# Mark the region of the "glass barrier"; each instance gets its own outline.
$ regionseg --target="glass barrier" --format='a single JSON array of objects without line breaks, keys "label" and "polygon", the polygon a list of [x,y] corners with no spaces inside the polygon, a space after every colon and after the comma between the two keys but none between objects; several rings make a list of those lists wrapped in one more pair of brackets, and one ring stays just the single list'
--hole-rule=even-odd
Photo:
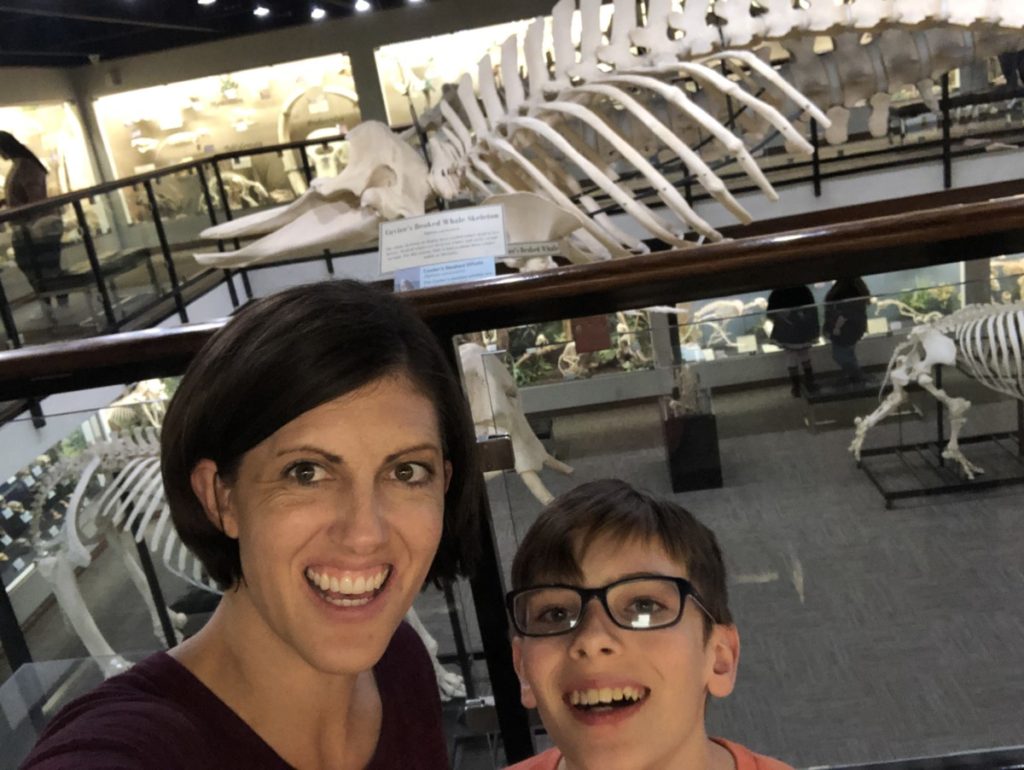
[{"label": "glass barrier", "polygon": [[22,344],[36,344],[62,339],[85,336],[104,326],[103,305],[86,252],[74,209],[71,205],[39,207],[29,218],[22,221],[7,221],[0,228],[0,278],[10,314]]},{"label": "glass barrier", "polygon": [[[907,387],[907,400],[881,417],[866,433],[860,464],[851,452],[858,420],[876,414],[893,388],[889,362],[914,321],[901,313],[952,312],[978,287],[963,282],[876,296],[866,310],[865,336],[854,344],[869,380],[858,387],[831,387],[843,375],[828,344],[820,341],[809,350],[810,372],[818,381],[793,395],[782,354],[764,354],[770,335],[767,307],[735,315],[719,314],[689,325],[712,355],[667,362],[654,353],[652,366],[623,373],[620,388],[606,391],[599,377],[543,383],[564,396],[538,401],[536,384],[515,385],[512,365],[523,353],[487,352],[476,342],[483,382],[474,383],[465,342],[461,361],[478,430],[510,432],[518,468],[489,481],[488,492],[503,573],[508,581],[511,560],[547,497],[610,476],[683,505],[714,530],[724,553],[730,606],[740,632],[743,660],[735,693],[708,706],[708,733],[730,737],[800,767],[850,765],[982,750],[1019,744],[1017,695],[1003,683],[1024,676],[1024,659],[1013,631],[1024,579],[997,566],[1014,563],[1023,540],[1016,532],[1019,486],[1024,480],[1024,425],[1019,402],[984,385],[951,365],[928,370],[933,379]],[[959,444],[968,461],[985,470],[970,480],[954,457],[943,457],[956,398],[971,402]],[[651,321],[651,349],[685,351],[685,345],[671,346],[672,327]],[[601,577],[645,569],[643,564],[602,565]],[[817,303],[816,324],[833,317],[840,303]],[[924,385],[941,386],[952,401],[937,399]],[[737,352],[746,334],[756,343],[746,356]],[[537,737],[537,749],[551,745],[548,736]],[[643,677],[635,657],[629,675]],[[530,331],[547,336],[554,323]],[[984,639],[985,655],[970,653]],[[991,671],[991,659],[1001,660],[1000,672]]]}]

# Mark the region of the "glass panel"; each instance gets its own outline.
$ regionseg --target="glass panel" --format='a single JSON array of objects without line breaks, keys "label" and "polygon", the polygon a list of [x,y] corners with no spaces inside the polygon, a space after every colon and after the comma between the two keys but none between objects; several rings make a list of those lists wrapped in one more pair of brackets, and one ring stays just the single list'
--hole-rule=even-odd
[{"label": "glass panel", "polygon": [[36,344],[91,335],[103,326],[102,304],[98,300],[98,288],[81,239],[73,207],[67,206],[40,207],[22,221],[8,221],[0,225],[0,277],[13,320],[23,344]]},{"label": "glass panel", "polygon": [[[145,186],[140,184],[94,197],[86,216],[103,279],[107,297],[116,322],[120,324],[137,315],[172,290]],[[158,207],[173,209],[173,180],[168,180],[166,191],[163,183],[153,185]]]},{"label": "glass panel", "polygon": [[[987,472],[968,480],[952,458],[940,457],[950,431],[949,410],[963,404],[941,403],[923,386],[909,386],[908,399],[868,431],[861,464],[850,454],[856,420],[878,410],[893,353],[929,312],[948,314],[986,294],[987,282],[964,283],[960,265],[865,278],[872,299],[864,306],[864,336],[855,342],[857,358],[869,381],[859,388],[840,386],[842,372],[827,338],[815,339],[808,352],[815,389],[803,387],[794,399],[784,351],[772,349],[768,291],[681,304],[677,340],[648,308],[653,367],[620,372],[616,390],[604,391],[602,379],[510,381],[513,365],[526,351],[502,352],[513,330],[479,337],[477,343],[492,345],[491,386],[475,386],[462,358],[478,430],[494,430],[500,423],[520,433],[516,458],[523,461],[539,446],[575,471],[571,478],[535,462],[539,482],[553,495],[598,478],[621,477],[637,488],[682,504],[716,532],[727,566],[730,605],[742,638],[744,660],[736,692],[708,710],[709,733],[732,738],[798,766],[846,765],[1018,745],[1017,696],[999,683],[1024,673],[1024,659],[1006,621],[1024,581],[993,565],[1013,563],[1023,541],[999,522],[1016,520],[1024,465],[1017,436],[1022,427],[1019,401],[987,388],[952,365],[929,371],[950,398],[971,403],[959,444],[966,457]],[[543,507],[525,467],[488,487],[504,575],[529,525]],[[810,286],[817,322],[835,321],[840,301],[823,301],[832,281]],[[993,278],[1016,284],[1013,258],[992,261]],[[537,335],[562,326],[553,322],[531,329],[533,350]],[[812,721],[816,736],[792,728]],[[1002,661],[999,673],[989,671],[992,655]],[[659,354],[662,349],[678,352],[678,363]],[[981,657],[966,653],[980,643],[987,649]],[[932,724],[955,725],[936,737]],[[535,741],[539,749],[551,744],[546,735]]]}]

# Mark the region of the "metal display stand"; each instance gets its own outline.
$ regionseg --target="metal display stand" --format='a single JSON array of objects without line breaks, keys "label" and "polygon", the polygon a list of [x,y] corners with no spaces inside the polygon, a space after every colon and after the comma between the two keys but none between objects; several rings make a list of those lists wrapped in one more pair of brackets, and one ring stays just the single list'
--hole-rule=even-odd
[{"label": "metal display stand", "polygon": [[[885,499],[885,509],[891,509],[895,501],[919,497],[975,491],[1024,483],[1024,402],[1018,401],[1016,405],[1017,420],[1015,430],[961,437],[958,443],[963,446],[989,446],[992,452],[1009,461],[1010,472],[996,473],[973,479],[964,478],[958,466],[946,462],[942,455],[947,440],[944,429],[945,409],[941,402],[937,404],[936,427],[937,440],[907,444],[901,441],[896,445],[862,450],[859,466]],[[898,477],[910,483],[897,485],[893,477],[897,475],[890,471],[884,473],[864,460],[878,457],[895,457],[902,472]],[[936,365],[934,379],[937,387],[942,388],[942,368]]]}]

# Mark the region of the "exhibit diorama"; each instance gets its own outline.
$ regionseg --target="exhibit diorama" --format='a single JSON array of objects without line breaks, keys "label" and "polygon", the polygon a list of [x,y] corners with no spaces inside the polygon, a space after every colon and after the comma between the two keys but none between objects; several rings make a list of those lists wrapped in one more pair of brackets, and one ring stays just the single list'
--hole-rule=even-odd
[{"label": "exhibit diorama", "polygon": [[[217,320],[253,297],[308,279],[351,275],[407,288],[381,264],[386,224],[500,206],[506,250],[486,257],[500,277],[601,266],[664,252],[681,261],[700,260],[707,245],[745,238],[744,226],[784,216],[904,197],[943,189],[942,165],[933,147],[953,147],[970,185],[1021,178],[1024,5],[1012,0],[946,3],[938,0],[700,0],[560,0],[546,16],[379,45],[373,50],[383,114],[364,118],[350,46],[336,53],[101,95],[89,102],[0,107],[0,120],[45,163],[50,197],[94,186],[98,169],[128,182],[38,208],[33,221],[58,217],[62,270],[80,277],[42,289],[16,265],[12,237],[25,223],[0,214],[0,299],[8,348],[112,332],[174,294],[179,317],[151,325]],[[508,435],[513,458],[485,475],[498,576],[505,582],[517,545],[546,502],[582,482],[612,476],[678,501],[716,531],[725,553],[731,602],[744,646],[737,691],[709,707],[709,728],[799,767],[848,766],[1021,747],[1024,680],[1024,537],[1019,504],[1024,462],[1024,256],[965,251],[929,264],[844,272],[803,285],[779,268],[777,283],[738,293],[716,288],[713,276],[680,302],[634,307],[597,303],[589,314],[546,311],[544,320],[516,325],[480,323],[449,338],[480,440]],[[17,767],[45,720],[72,697],[200,628],[219,597],[217,587],[174,532],[160,476],[158,431],[178,378],[149,379],[59,402],[46,398],[0,424],[0,573],[35,661],[15,673],[2,659],[1,767]],[[427,587],[407,617],[433,656],[453,767],[502,767],[506,759],[472,587]],[[182,309],[185,286],[215,274],[217,289]],[[857,197],[816,201],[811,178]],[[534,747],[551,744],[535,723]]]}]

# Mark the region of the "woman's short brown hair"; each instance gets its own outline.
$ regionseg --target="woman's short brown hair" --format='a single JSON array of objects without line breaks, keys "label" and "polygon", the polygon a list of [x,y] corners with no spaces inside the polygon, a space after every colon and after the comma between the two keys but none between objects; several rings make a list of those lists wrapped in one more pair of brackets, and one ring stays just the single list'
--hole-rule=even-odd
[{"label": "woman's short brown hair", "polygon": [[[517,590],[542,583],[563,581],[578,582],[583,579],[579,560],[595,541],[608,537],[619,542],[639,541],[660,543],[670,557],[686,569],[687,577],[699,594],[705,607],[718,624],[732,624],[733,620],[728,605],[725,565],[715,534],[685,509],[671,501],[646,494],[618,479],[603,479],[582,484],[556,498],[547,505],[525,535],[514,558],[511,571],[512,589]],[[706,636],[711,631],[711,621],[703,613]]]},{"label": "woman's short brown hair", "polygon": [[472,421],[460,384],[435,335],[409,305],[392,294],[349,279],[297,286],[246,305],[205,344],[188,368],[167,410],[161,436],[161,471],[172,518],[183,541],[199,558],[212,578],[224,588],[235,585],[242,577],[238,544],[210,522],[191,485],[191,471],[202,458],[214,461],[221,476],[231,480],[245,453],[303,413],[390,374],[403,373],[435,404],[444,454],[452,466],[452,478],[445,496],[444,525],[439,549],[427,577],[434,583],[470,573],[473,565],[480,486]]}]

